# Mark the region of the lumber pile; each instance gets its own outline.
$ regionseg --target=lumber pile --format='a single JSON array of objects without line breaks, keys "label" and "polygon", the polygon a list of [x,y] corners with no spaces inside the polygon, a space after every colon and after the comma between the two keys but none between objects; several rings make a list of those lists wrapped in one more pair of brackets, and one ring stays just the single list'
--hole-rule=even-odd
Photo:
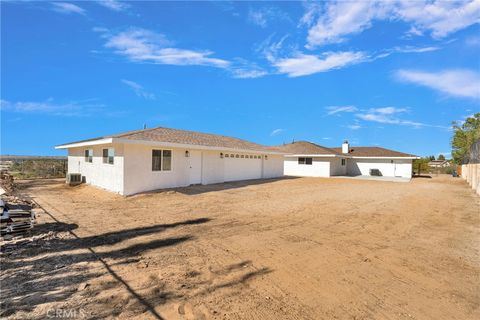
[{"label": "lumber pile", "polygon": [[27,204],[8,204],[1,200],[0,201],[0,234],[4,239],[12,237],[18,235],[22,235],[26,233],[32,229],[35,223],[36,216],[34,210],[33,212],[32,207]]},{"label": "lumber pile", "polygon": [[3,171],[0,174],[1,187],[0,188],[0,236],[5,240],[18,235],[23,235],[29,232],[33,227],[35,223],[36,217],[35,211],[33,210],[34,204],[31,200],[23,199],[13,194],[15,188],[13,176]]}]

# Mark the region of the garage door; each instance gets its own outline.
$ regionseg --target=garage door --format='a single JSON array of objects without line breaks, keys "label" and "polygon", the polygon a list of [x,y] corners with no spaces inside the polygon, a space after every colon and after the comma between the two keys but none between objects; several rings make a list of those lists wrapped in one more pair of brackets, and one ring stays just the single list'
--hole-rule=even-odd
[{"label": "garage door", "polygon": [[225,181],[233,181],[253,179],[258,179],[262,178],[262,160],[260,156],[245,154],[230,153],[225,155],[224,160],[224,177]]}]

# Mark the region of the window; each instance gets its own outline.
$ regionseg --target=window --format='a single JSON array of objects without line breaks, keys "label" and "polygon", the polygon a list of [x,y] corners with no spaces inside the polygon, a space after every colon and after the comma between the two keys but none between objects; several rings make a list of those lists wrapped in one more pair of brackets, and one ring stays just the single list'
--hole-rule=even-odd
[{"label": "window", "polygon": [[171,171],[172,153],[172,151],[170,150],[163,150],[163,154],[162,161],[163,164],[162,169],[164,171]]},{"label": "window", "polygon": [[170,150],[152,150],[152,171],[171,171],[172,169],[172,151]]},{"label": "window", "polygon": [[265,160],[268,160],[268,156],[266,154],[264,157]]},{"label": "window", "polygon": [[87,162],[92,163],[93,161],[93,149],[86,149],[84,154],[85,156],[85,162]]},{"label": "window", "polygon": [[235,157],[238,158],[239,158],[239,155],[237,153]]},{"label": "window", "polygon": [[344,166],[346,165],[346,159],[341,159],[341,165]]},{"label": "window", "polygon": [[161,150],[152,150],[152,171],[161,171]]},{"label": "window", "polygon": [[314,158],[310,158],[300,157],[298,159],[298,164],[312,165],[313,159]]},{"label": "window", "polygon": [[230,157],[233,158],[234,158],[234,154],[230,154]]},{"label": "window", "polygon": [[244,158],[244,157],[243,153],[240,157],[243,158]]},{"label": "window", "polygon": [[225,158],[228,158],[229,156],[229,154],[225,154]]},{"label": "window", "polygon": [[109,148],[107,149],[103,149],[103,163],[112,164],[114,164],[114,148]]}]

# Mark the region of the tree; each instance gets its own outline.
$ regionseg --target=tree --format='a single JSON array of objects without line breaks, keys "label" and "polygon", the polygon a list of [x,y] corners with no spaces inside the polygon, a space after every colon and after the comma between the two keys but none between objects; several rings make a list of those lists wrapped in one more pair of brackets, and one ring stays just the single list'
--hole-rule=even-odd
[{"label": "tree", "polygon": [[435,160],[435,156],[433,155],[432,155],[428,157],[430,161],[431,161]]},{"label": "tree", "polygon": [[451,143],[452,147],[452,158],[456,164],[461,164],[468,155],[469,149],[477,139],[480,139],[480,113],[476,113],[471,117],[467,117],[463,123],[456,121],[452,122],[453,131],[453,135]]},{"label": "tree", "polygon": [[438,156],[438,160],[445,160],[445,156],[442,154],[441,154]]},{"label": "tree", "polygon": [[416,172],[417,175],[421,175],[422,172],[427,173],[429,170],[428,162],[431,161],[430,157],[423,157],[425,158],[415,159],[413,162],[413,171]]}]

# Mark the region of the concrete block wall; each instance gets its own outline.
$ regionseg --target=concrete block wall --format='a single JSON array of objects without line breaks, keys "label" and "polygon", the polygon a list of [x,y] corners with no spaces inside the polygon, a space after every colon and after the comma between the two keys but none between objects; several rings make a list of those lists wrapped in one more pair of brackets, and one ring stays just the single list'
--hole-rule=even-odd
[{"label": "concrete block wall", "polygon": [[465,164],[467,165],[462,165],[462,172],[461,177],[466,180],[469,185],[475,190],[478,195],[480,195],[480,164]]}]

